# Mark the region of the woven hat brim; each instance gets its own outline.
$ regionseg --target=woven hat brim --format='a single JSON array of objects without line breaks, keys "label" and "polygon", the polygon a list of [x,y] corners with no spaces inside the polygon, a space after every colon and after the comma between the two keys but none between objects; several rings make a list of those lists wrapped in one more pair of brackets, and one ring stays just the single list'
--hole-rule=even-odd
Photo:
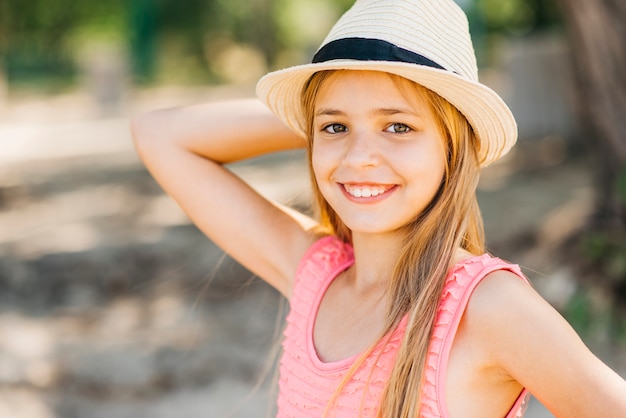
[{"label": "woven hat brim", "polygon": [[398,75],[413,81],[435,92],[455,106],[468,120],[479,140],[480,145],[479,154],[480,165],[484,167],[506,154],[517,141],[517,126],[511,111],[498,94],[487,86],[467,79],[448,71],[410,63],[382,61],[334,60],[321,63],[299,65],[269,73],[259,80],[256,90],[258,96],[284,123],[301,136],[306,137],[305,118],[301,104],[301,93],[304,86],[313,73],[325,70],[365,70],[386,72]]}]

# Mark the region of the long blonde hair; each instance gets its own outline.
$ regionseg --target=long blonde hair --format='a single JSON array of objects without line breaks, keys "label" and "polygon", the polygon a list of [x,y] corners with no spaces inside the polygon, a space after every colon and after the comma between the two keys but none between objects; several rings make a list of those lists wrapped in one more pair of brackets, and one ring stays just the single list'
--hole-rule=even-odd
[{"label": "long blonde hair", "polygon": [[[468,121],[455,107],[435,93],[399,76],[388,74],[397,85],[412,87],[416,93],[425,98],[435,116],[444,144],[447,155],[446,169],[440,190],[428,207],[404,228],[403,250],[397,261],[394,274],[389,284],[389,307],[384,330],[379,339],[352,366],[326,408],[327,415],[346,383],[372,351],[380,339],[398,325],[403,316],[408,315],[407,329],[381,401],[378,417],[413,418],[419,415],[420,397],[428,347],[440,297],[451,260],[457,248],[462,248],[473,254],[484,253],[484,237],[482,220],[475,193],[480,172],[477,140]],[[316,200],[320,225],[324,232],[335,235],[347,242],[351,242],[351,235],[349,230],[322,196],[310,167],[314,196]],[[323,71],[314,74],[305,86],[302,93],[302,104],[306,114],[310,164],[313,143],[313,119],[315,100],[322,85],[335,71]]]}]

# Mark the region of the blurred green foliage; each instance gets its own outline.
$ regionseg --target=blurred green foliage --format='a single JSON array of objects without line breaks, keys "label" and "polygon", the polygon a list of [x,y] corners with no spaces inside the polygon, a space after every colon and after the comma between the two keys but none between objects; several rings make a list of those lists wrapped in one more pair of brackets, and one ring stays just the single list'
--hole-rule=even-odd
[{"label": "blurred green foliage", "polygon": [[[57,88],[70,85],[75,82],[85,57],[103,45],[116,48],[127,58],[136,82],[152,82],[183,81],[198,83],[224,82],[224,73],[231,67],[242,67],[241,62],[255,62],[259,71],[302,62],[308,59],[337,17],[352,4],[352,0],[184,0],[117,0],[99,1],[77,0],[0,0],[0,77],[3,72],[11,89],[24,85]],[[468,12],[474,32],[521,34],[548,27],[558,21],[554,0],[457,0]]]},{"label": "blurred green foliage", "polygon": [[491,32],[501,32],[513,34],[524,34],[543,29],[550,28],[560,23],[560,14],[556,1],[540,0],[477,0],[477,6],[487,26],[487,30]]},{"label": "blurred green foliage", "polygon": [[104,37],[109,38],[125,38],[125,25],[120,10],[127,4],[120,0],[110,0],[106,2],[91,2],[76,0],[1,0],[0,5],[0,62],[10,83],[40,83],[65,84],[70,82],[76,72],[76,53],[77,44],[86,38]]},{"label": "blurred green foliage", "polygon": [[606,294],[591,291],[586,287],[581,287],[573,296],[565,307],[563,313],[567,320],[581,337],[585,340],[607,345],[618,345],[622,347],[626,347],[626,324],[623,309],[611,301]]},{"label": "blurred green foliage", "polygon": [[620,174],[618,177],[617,183],[618,191],[617,189],[617,194],[620,198],[622,204],[626,205],[626,169],[624,169]]},{"label": "blurred green foliage", "polygon": [[582,252],[593,266],[593,270],[598,274],[603,275],[608,284],[616,286],[615,292],[621,292],[626,294],[626,286],[624,283],[624,277],[626,277],[626,245],[623,234],[617,228],[613,233],[607,232],[596,232],[590,233],[582,238]]},{"label": "blurred green foliage", "polygon": [[[610,287],[620,296],[621,300],[626,300],[626,242],[623,227],[612,224],[585,234],[581,238],[581,252],[587,262],[592,266],[592,270],[603,277],[603,281]],[[622,214],[626,205],[626,168],[617,174],[615,185],[616,189],[611,192],[617,197],[615,204],[622,207]],[[626,308],[624,313],[626,316]]]}]

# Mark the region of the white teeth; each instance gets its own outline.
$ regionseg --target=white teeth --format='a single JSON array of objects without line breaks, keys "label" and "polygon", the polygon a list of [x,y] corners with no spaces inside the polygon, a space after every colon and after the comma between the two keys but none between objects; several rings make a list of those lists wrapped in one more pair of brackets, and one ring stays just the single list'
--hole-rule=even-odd
[{"label": "white teeth", "polygon": [[375,197],[384,193],[385,189],[381,187],[363,187],[345,186],[345,188],[348,192],[351,195],[358,198],[362,197],[367,198],[371,197]]}]

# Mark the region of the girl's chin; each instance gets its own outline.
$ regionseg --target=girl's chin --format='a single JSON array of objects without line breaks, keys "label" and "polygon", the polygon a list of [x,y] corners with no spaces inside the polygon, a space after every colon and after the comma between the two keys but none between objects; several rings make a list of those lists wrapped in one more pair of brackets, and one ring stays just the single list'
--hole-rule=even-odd
[{"label": "girl's chin", "polygon": [[378,237],[387,235],[388,236],[400,235],[403,227],[398,227],[394,225],[376,225],[371,222],[349,222],[344,224],[349,228],[351,232],[353,237],[357,235],[365,237],[372,236],[370,237],[378,236]]}]

